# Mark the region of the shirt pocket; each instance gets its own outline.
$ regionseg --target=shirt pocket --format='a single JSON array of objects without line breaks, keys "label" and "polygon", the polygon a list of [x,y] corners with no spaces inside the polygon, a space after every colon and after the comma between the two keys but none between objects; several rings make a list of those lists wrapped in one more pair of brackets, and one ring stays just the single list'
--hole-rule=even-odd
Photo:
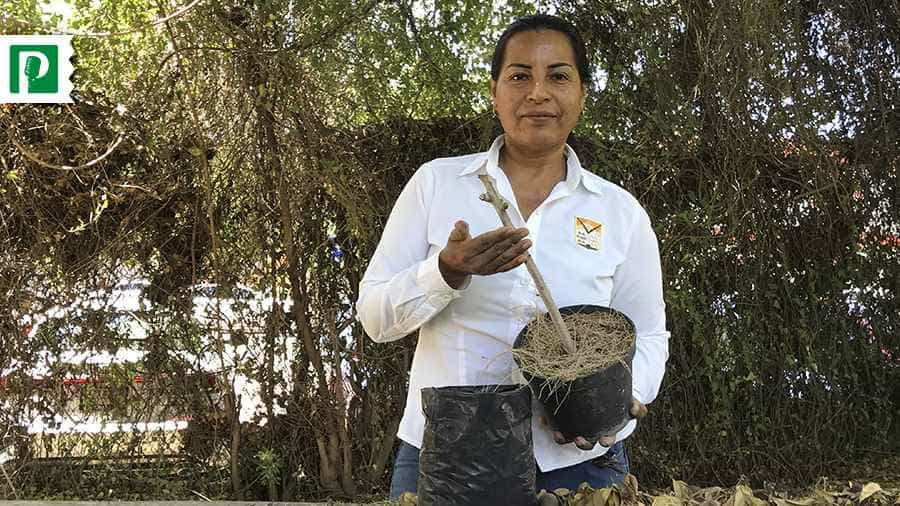
[{"label": "shirt pocket", "polygon": [[560,260],[565,262],[559,269],[567,274],[557,281],[557,286],[551,288],[555,297],[558,297],[557,304],[561,307],[572,305],[589,304],[603,306],[609,306],[614,285],[614,277],[617,267],[621,263],[618,256],[605,251],[593,251],[576,246],[574,250],[565,258]]},{"label": "shirt pocket", "polygon": [[607,256],[601,255],[592,271],[593,290],[598,298],[598,304],[608,306],[611,300],[611,297],[614,286],[614,282],[613,278],[619,263]]}]

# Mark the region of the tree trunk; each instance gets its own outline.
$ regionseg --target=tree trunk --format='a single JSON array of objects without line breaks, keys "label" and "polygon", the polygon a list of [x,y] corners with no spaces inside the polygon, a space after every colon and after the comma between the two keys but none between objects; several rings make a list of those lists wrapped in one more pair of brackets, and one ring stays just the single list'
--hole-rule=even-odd
[{"label": "tree trunk", "polygon": [[232,385],[230,390],[226,396],[226,406],[230,429],[230,466],[232,487],[234,496],[236,500],[241,500],[242,496],[242,485],[240,477],[240,463],[241,429],[239,416],[240,410],[240,396],[237,396]]},{"label": "tree trunk", "polygon": [[347,423],[347,407],[345,387],[341,358],[340,332],[334,319],[329,322],[333,341],[332,366],[334,373],[334,379],[335,399],[333,412],[335,417],[335,424],[337,428],[337,438],[340,445],[343,466],[341,474],[341,482],[344,492],[351,496],[356,495],[356,486],[353,479],[352,458],[352,448]]},{"label": "tree trunk", "polygon": [[320,481],[323,487],[329,490],[339,490],[340,488],[337,474],[337,470],[333,464],[333,460],[329,457],[329,453],[325,439],[325,435],[321,433],[316,433],[316,439],[317,447],[320,458],[319,475]]},{"label": "tree trunk", "polygon": [[372,483],[377,483],[382,477],[393,450],[396,439],[396,434],[399,428],[401,418],[399,415],[395,415],[391,424],[387,427],[385,432],[382,437],[375,442],[372,452],[374,457],[370,470],[370,479]]},{"label": "tree trunk", "polygon": [[[313,328],[309,319],[310,301],[306,291],[306,278],[308,271],[294,233],[296,218],[294,210],[305,195],[295,195],[290,189],[314,190],[314,186],[300,184],[286,168],[282,160],[283,153],[278,137],[281,127],[274,112],[278,105],[276,92],[270,85],[265,64],[259,55],[252,55],[245,61],[247,92],[254,100],[254,112],[258,122],[256,134],[266,194],[275,199],[281,247],[284,253],[293,304],[292,311],[299,338],[303,345],[303,357],[297,360],[313,365],[318,406],[323,415],[312,421],[311,427],[314,432],[319,456],[320,477],[323,487],[332,490],[341,490],[348,495],[355,495],[356,489],[352,475],[352,448],[346,424],[342,391],[340,360],[329,365],[334,368],[334,380],[340,392],[335,401],[329,389],[329,378],[318,343],[319,331]],[[305,135],[308,152],[317,153],[317,139],[311,132],[319,123],[313,118],[306,118],[302,131]],[[247,25],[248,13],[254,9],[248,8],[236,8],[226,17],[228,22]],[[305,160],[314,165],[315,159],[307,155]]]}]

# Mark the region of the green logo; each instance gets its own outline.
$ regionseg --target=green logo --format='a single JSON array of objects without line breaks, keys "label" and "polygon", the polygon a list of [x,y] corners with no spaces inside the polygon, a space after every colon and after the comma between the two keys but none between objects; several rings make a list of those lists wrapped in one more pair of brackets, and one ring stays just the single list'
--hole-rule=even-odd
[{"label": "green logo", "polygon": [[74,88],[71,78],[74,70],[71,60],[73,56],[72,35],[0,35],[0,104],[11,103],[73,103],[71,94]]},{"label": "green logo", "polygon": [[18,45],[14,44],[9,46],[9,62],[10,92],[15,93],[59,93],[59,54],[57,45]]}]

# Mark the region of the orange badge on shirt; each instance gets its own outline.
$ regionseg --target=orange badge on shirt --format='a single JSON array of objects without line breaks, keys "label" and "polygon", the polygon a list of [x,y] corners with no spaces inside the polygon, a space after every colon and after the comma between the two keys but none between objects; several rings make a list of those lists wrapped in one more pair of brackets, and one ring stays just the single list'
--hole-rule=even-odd
[{"label": "orange badge on shirt", "polygon": [[595,251],[600,249],[602,229],[602,224],[588,218],[575,216],[575,235],[576,243],[581,246]]}]

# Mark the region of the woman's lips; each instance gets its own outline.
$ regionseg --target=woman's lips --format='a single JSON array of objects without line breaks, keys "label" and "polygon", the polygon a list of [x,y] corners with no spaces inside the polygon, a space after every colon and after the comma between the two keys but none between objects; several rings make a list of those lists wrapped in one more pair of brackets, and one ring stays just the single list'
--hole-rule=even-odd
[{"label": "woman's lips", "polygon": [[529,114],[524,114],[522,117],[523,119],[532,123],[542,124],[550,122],[556,120],[556,115],[547,113],[533,113]]}]

